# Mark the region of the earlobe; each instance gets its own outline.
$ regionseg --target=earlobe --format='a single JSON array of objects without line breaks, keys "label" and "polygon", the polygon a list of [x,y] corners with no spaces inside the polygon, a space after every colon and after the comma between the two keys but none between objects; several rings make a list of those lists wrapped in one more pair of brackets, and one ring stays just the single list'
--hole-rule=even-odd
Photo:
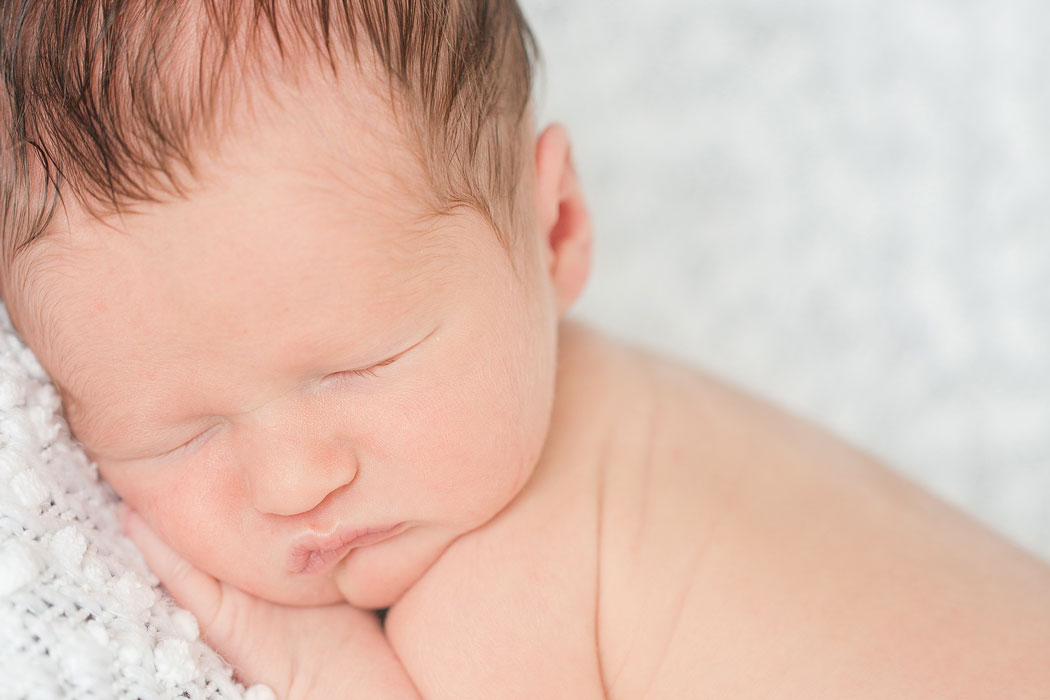
[{"label": "earlobe", "polygon": [[537,139],[535,188],[538,234],[548,262],[548,271],[556,295],[558,316],[564,314],[580,295],[588,277],[591,263],[592,231],[588,212],[572,160],[567,134],[563,126],[554,124],[545,129]]}]

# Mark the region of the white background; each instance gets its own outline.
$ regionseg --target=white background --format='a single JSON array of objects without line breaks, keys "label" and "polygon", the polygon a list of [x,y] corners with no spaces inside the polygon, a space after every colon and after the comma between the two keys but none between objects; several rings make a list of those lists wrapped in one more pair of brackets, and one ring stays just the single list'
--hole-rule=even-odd
[{"label": "white background", "polygon": [[577,314],[602,328],[691,361],[855,443],[1027,548],[1050,560],[1050,22],[1047,3],[1000,0],[521,0],[540,42],[546,65],[537,91],[542,116],[567,124],[596,225],[596,267]]}]

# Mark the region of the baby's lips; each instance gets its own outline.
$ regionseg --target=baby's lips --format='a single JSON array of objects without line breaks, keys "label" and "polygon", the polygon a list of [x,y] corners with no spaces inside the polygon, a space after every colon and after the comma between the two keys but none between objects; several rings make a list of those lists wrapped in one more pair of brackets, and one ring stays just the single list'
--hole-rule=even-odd
[{"label": "baby's lips", "polygon": [[326,568],[333,562],[342,558],[353,548],[366,546],[384,541],[398,535],[410,525],[406,522],[400,522],[390,527],[348,527],[342,528],[328,535],[304,534],[292,548],[287,567],[291,573],[316,573]]}]

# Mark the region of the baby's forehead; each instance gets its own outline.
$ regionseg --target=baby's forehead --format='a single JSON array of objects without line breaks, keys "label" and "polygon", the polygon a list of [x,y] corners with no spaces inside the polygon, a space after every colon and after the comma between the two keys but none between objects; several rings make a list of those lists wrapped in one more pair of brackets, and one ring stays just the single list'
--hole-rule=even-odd
[{"label": "baby's forehead", "polygon": [[[71,197],[64,199],[44,236],[33,244],[47,261],[70,261],[83,251],[105,246],[112,239],[130,235],[145,240],[201,233],[205,244],[230,236],[254,221],[278,221],[285,226],[290,244],[301,238],[302,227],[317,225],[319,219],[344,230],[355,225],[417,233],[431,229],[437,208],[413,143],[401,133],[383,99],[368,90],[354,90],[352,95],[335,96],[329,86],[302,83],[296,100],[269,94],[265,105],[231,114],[219,144],[199,144],[191,180],[184,180],[180,193],[157,192],[140,201],[122,201],[119,210],[108,209],[108,204]],[[243,220],[245,226],[230,225]]]},{"label": "baby's forehead", "polygon": [[174,221],[191,209],[221,208],[239,212],[268,207],[320,209],[352,193],[368,205],[365,216],[386,217],[394,224],[416,230],[438,209],[414,139],[406,134],[393,113],[389,99],[367,81],[337,80],[316,70],[298,77],[295,84],[247,82],[243,85],[245,107],[229,111],[214,139],[201,138],[188,144],[193,167],[177,165],[171,181],[179,184],[177,193],[159,189],[142,192],[140,197],[112,203],[87,197],[75,186],[67,188],[43,235],[28,247],[48,247],[68,257],[64,244],[76,232],[79,244],[98,231],[103,238],[169,218]]},{"label": "baby's forehead", "polygon": [[[138,206],[136,211],[100,223],[83,214],[64,220],[67,227],[42,240],[23,260],[24,282],[11,300],[18,313],[17,329],[54,364],[73,367],[84,362],[120,362],[118,348],[160,344],[194,346],[201,337],[222,339],[238,332],[257,332],[269,323],[285,323],[275,310],[315,319],[320,324],[338,316],[377,336],[374,319],[395,318],[407,307],[426,304],[428,280],[460,265],[462,236],[492,236],[484,221],[466,210],[449,217],[426,216],[421,205],[392,179],[375,178],[348,183],[349,175],[327,173],[330,162],[297,160],[291,167],[277,167],[280,151],[267,154],[261,149],[244,157],[259,166],[216,170],[215,186],[203,186],[182,200]],[[322,329],[299,324],[321,342]],[[113,323],[117,311],[130,323]]]}]

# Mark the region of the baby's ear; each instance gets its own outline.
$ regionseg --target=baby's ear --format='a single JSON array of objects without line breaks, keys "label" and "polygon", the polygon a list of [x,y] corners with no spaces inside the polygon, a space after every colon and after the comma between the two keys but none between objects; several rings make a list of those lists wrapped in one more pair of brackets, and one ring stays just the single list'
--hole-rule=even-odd
[{"label": "baby's ear", "polygon": [[558,123],[547,127],[539,136],[536,143],[535,164],[536,170],[535,188],[537,224],[557,302],[560,317],[580,295],[588,276],[591,263],[592,236],[590,219],[572,160],[566,129]]}]

